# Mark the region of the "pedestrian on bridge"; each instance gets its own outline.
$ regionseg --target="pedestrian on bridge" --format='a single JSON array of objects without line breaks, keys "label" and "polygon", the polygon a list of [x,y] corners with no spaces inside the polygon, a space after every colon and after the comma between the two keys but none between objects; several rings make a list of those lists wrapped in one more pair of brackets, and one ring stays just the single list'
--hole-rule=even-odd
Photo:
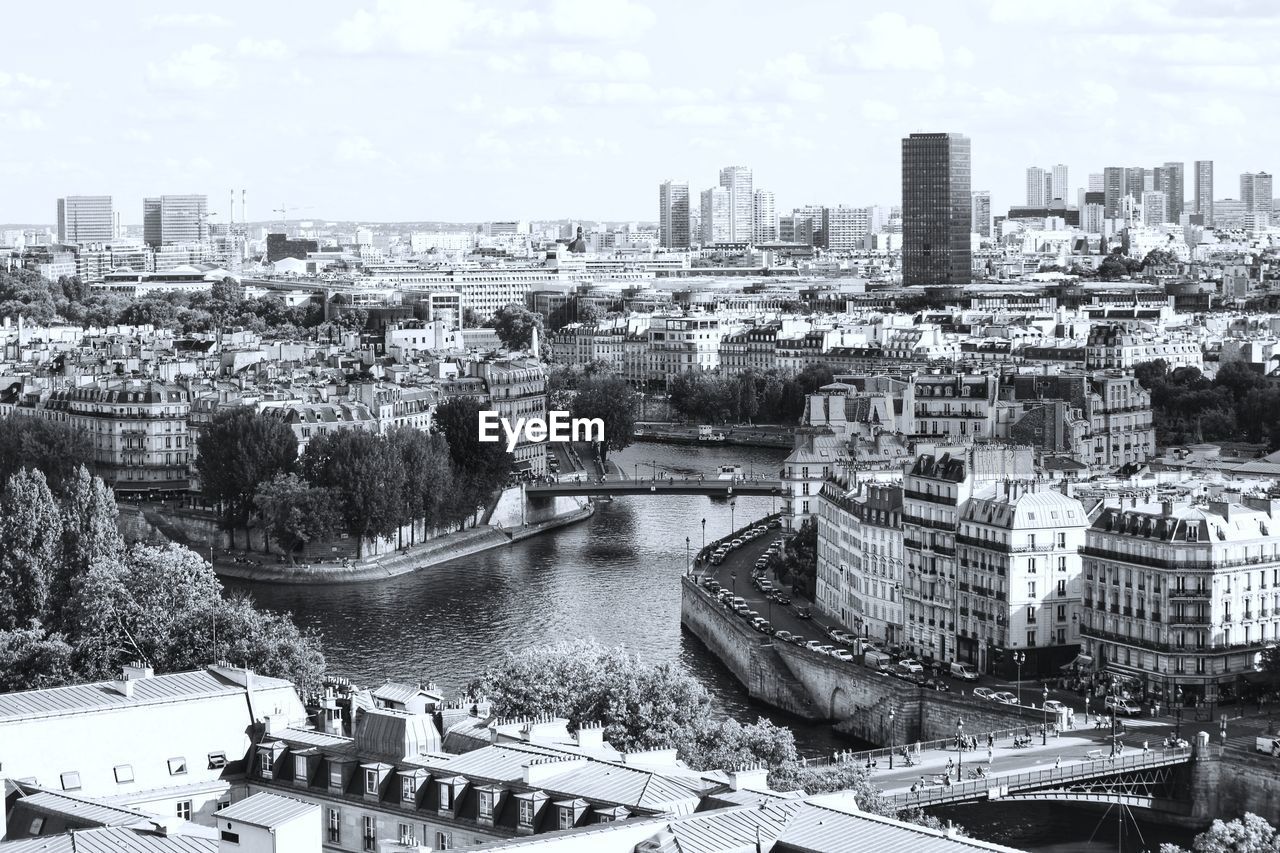
[{"label": "pedestrian on bridge", "polygon": [[1061,764],[1061,757],[1057,756],[1055,760],[1055,766],[1054,764],[1055,769],[1056,769],[1060,768]]},{"label": "pedestrian on bridge", "polygon": [[990,745],[987,750],[988,758],[988,763],[989,765],[993,764],[993,749]]}]

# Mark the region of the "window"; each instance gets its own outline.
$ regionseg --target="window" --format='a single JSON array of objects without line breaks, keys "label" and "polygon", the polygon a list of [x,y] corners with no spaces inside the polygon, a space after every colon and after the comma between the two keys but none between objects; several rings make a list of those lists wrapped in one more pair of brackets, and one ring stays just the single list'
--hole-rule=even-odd
[{"label": "window", "polygon": [[411,777],[402,777],[402,801],[409,803],[415,802],[416,797],[416,791],[415,780]]},{"label": "window", "polygon": [[494,795],[490,792],[480,792],[478,800],[478,817],[491,820],[493,818],[494,806]]},{"label": "window", "polygon": [[230,804],[230,800],[218,800],[215,805],[215,811],[220,811],[226,809]]},{"label": "window", "polygon": [[569,829],[574,827],[574,809],[571,807],[561,807],[559,810],[559,829]]},{"label": "window", "polygon": [[519,801],[519,821],[522,826],[532,826],[534,819],[534,805],[531,800],[523,799]]},{"label": "window", "polygon": [[45,822],[45,817],[41,816],[38,816],[32,819],[29,829],[29,835],[36,836],[40,834]]},{"label": "window", "polygon": [[220,834],[221,840],[233,844],[239,844],[239,837],[238,833],[234,833],[223,829]]},{"label": "window", "polygon": [[1028,590],[1027,595],[1031,598],[1036,598],[1036,585],[1034,581],[1029,581],[1027,587],[1028,585]]},{"label": "window", "polygon": [[453,789],[449,784],[442,782],[439,786],[439,798],[438,809],[451,810],[454,804],[453,799]]},{"label": "window", "polygon": [[183,800],[176,803],[176,816],[183,820],[191,821],[192,809],[192,800]]},{"label": "window", "polygon": [[368,794],[378,794],[378,772],[374,769],[366,769],[365,774],[365,792]]},{"label": "window", "polygon": [[117,783],[128,783],[134,781],[134,773],[130,764],[119,765],[114,767],[114,773]]},{"label": "window", "polygon": [[1057,583],[1057,595],[1061,597],[1066,595],[1066,580],[1059,580]]},{"label": "window", "polygon": [[79,790],[81,787],[80,773],[73,771],[65,772],[60,775],[60,779],[62,790],[67,791]]},{"label": "window", "polygon": [[452,834],[447,832],[436,832],[436,849],[442,851],[452,849]]},{"label": "window", "polygon": [[328,839],[330,843],[335,844],[340,843],[341,837],[341,822],[339,809],[334,808],[327,809],[327,825]]},{"label": "window", "polygon": [[1027,623],[1032,624],[1036,622],[1036,606],[1027,606],[1026,619]]},{"label": "window", "polygon": [[220,769],[226,767],[227,761],[225,752],[213,752],[208,754],[208,765],[209,769]]},{"label": "window", "polygon": [[[1066,534],[1060,531],[1057,535],[1057,548],[1066,548]],[[1060,558],[1060,567],[1065,569],[1065,558]]]},{"label": "window", "polygon": [[308,777],[307,757],[295,754],[294,759],[294,776],[296,780],[306,782]]},{"label": "window", "polygon": [[414,828],[412,824],[398,823],[399,839],[399,843],[404,846],[416,846],[416,842],[414,832]]},{"label": "window", "polygon": [[375,817],[366,814],[363,818],[363,849],[366,851],[375,851],[377,846],[376,823]]},{"label": "window", "polygon": [[168,767],[170,774],[174,776],[179,775],[184,775],[188,772],[185,758],[181,757],[175,757],[168,760]]},{"label": "window", "polygon": [[260,769],[261,775],[265,778],[271,778],[274,767],[274,753],[270,750],[264,750],[260,752]]},{"label": "window", "polygon": [[1027,631],[1027,646],[1031,647],[1036,645],[1036,631]]}]

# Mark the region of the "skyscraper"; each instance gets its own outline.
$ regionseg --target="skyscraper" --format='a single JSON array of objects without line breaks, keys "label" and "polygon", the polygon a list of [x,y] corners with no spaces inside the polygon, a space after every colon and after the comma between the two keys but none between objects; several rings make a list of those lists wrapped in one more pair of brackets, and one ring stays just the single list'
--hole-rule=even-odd
[{"label": "skyscraper", "polygon": [[1146,176],[1147,170],[1143,167],[1126,167],[1124,171],[1124,180],[1122,196],[1130,196],[1140,203],[1143,192],[1151,188],[1146,185]]},{"label": "skyscraper", "polygon": [[725,188],[729,193],[730,215],[730,238],[724,242],[739,243],[750,243],[753,235],[754,197],[752,172],[750,168],[739,166],[731,166],[720,169],[720,186]]},{"label": "skyscraper", "polygon": [[731,197],[729,190],[720,185],[703,191],[701,195],[701,245],[710,246],[737,242],[732,238]]},{"label": "skyscraper", "polygon": [[1028,207],[1037,208],[1045,208],[1052,197],[1052,174],[1039,167],[1029,167],[1026,172],[1026,203]]},{"label": "skyscraper", "polygon": [[992,234],[991,225],[991,197],[989,191],[972,191],[972,219],[974,232],[983,237],[990,238]]},{"label": "skyscraper", "polygon": [[1111,219],[1118,218],[1121,214],[1122,206],[1125,193],[1125,169],[1121,167],[1105,167],[1103,175],[1104,207],[1104,218]]},{"label": "skyscraper", "polygon": [[972,203],[971,190],[971,142],[965,135],[952,133],[918,133],[902,139],[903,223],[903,281],[905,285],[969,283],[972,279],[971,264]]},{"label": "skyscraper", "polygon": [[1263,172],[1257,173],[1241,173],[1240,178],[1240,199],[1244,204],[1246,213],[1264,212],[1268,214],[1272,213],[1273,190],[1271,174]]},{"label": "skyscraper", "polygon": [[1103,192],[1105,188],[1103,173],[1091,173],[1088,178],[1087,191],[1092,192]]},{"label": "skyscraper", "polygon": [[688,181],[667,180],[659,185],[659,242],[661,247],[672,249],[687,249],[690,245],[690,206]]},{"label": "skyscraper", "polygon": [[1143,208],[1143,223],[1147,225],[1158,225],[1166,223],[1168,219],[1167,207],[1168,201],[1166,194],[1161,191],[1149,191],[1143,193],[1141,200]]},{"label": "skyscraper", "polygon": [[1193,214],[1197,214],[1202,217],[1201,224],[1208,226],[1214,226],[1213,201],[1214,192],[1213,179],[1213,160],[1197,160],[1194,164],[1195,174]]},{"label": "skyscraper", "polygon": [[1064,164],[1057,164],[1052,167],[1052,183],[1049,201],[1056,199],[1066,201],[1068,189],[1068,166]]},{"label": "skyscraper", "polygon": [[1167,162],[1153,170],[1154,174],[1153,190],[1164,193],[1165,197],[1165,222],[1179,223],[1183,212],[1185,196],[1184,168],[1186,164],[1178,162]]},{"label": "skyscraper", "polygon": [[65,244],[107,243],[114,238],[112,196],[68,196],[57,200],[57,225],[59,242]]},{"label": "skyscraper", "polygon": [[753,217],[754,225],[753,244],[776,242],[778,238],[778,223],[775,210],[774,194],[770,191],[757,189],[754,193],[754,206]]},{"label": "skyscraper", "polygon": [[207,195],[170,195],[144,199],[144,240],[151,246],[170,244],[202,242],[208,239],[208,214]]}]

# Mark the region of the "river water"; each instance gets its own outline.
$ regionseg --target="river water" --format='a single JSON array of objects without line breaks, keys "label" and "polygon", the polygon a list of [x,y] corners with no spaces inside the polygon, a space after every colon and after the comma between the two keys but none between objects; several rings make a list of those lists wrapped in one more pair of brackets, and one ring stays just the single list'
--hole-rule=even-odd
[{"label": "river water", "polygon": [[[388,679],[436,683],[452,693],[509,650],[590,636],[607,645],[624,645],[650,662],[678,662],[705,684],[719,713],[747,721],[763,715],[794,730],[803,753],[812,754],[863,745],[835,735],[829,725],[814,725],[750,702],[730,672],[680,627],[680,575],[685,564],[686,538],[692,554],[706,541],[774,510],[772,498],[738,498],[733,506],[700,497],[625,497],[601,505],[592,519],[508,547],[477,554],[417,573],[368,584],[309,587],[228,581],[228,585],[250,592],[261,607],[291,612],[299,625],[316,629],[322,637],[330,672],[370,686]],[[1114,829],[1109,844],[1082,846],[1097,819],[1080,820],[1078,811],[1038,807],[971,807],[947,812],[977,837],[1043,853],[1116,850]],[[638,444],[611,457],[627,472],[709,473],[722,464],[740,464],[747,473],[775,473],[786,452],[776,449]]]}]

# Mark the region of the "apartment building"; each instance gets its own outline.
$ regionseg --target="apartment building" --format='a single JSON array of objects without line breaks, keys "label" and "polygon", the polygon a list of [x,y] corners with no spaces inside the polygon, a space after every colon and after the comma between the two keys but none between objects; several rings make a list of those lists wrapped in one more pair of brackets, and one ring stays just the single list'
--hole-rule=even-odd
[{"label": "apartment building", "polygon": [[720,345],[724,332],[719,319],[713,316],[668,317],[660,316],[652,318],[645,334],[645,362],[644,383],[667,385],[680,373],[715,371],[720,365]]},{"label": "apartment building", "polygon": [[192,443],[188,434],[189,392],[181,386],[146,380],[103,380],[77,388],[44,392],[18,393],[7,399],[0,399],[0,415],[14,414],[39,417],[68,424],[86,434],[93,452],[95,472],[118,493],[185,492],[190,488],[188,464]]},{"label": "apartment building", "polygon": [[1080,554],[1089,520],[1081,503],[1057,490],[1013,480],[997,486],[995,496],[970,499],[961,510],[956,540],[958,562],[956,659],[974,664],[982,672],[1016,673],[1011,654],[1019,651],[1026,657],[1023,674],[1050,675],[1075,658],[1079,648],[1079,609],[1082,595]]},{"label": "apartment building", "polygon": [[1087,340],[1086,365],[1088,369],[1119,369],[1130,370],[1137,364],[1161,359],[1167,363],[1170,370],[1185,366],[1203,369],[1203,349],[1199,341],[1193,340],[1163,339],[1150,335],[1142,335],[1129,331],[1120,326],[1096,326],[1091,331]]},{"label": "apartment building", "polygon": [[798,530],[804,522],[814,518],[817,512],[818,496],[826,479],[836,472],[838,465],[849,456],[842,440],[826,430],[801,427],[797,429],[794,448],[784,461],[782,469],[782,522],[787,529]]},{"label": "apartment building", "polygon": [[[514,425],[520,418],[536,418],[545,419],[547,415],[546,372],[540,361],[532,358],[508,358],[473,363],[474,375],[483,380],[489,397],[489,407],[498,413],[499,417]],[[526,471],[538,476],[546,474],[546,443],[531,441],[523,432],[514,453],[515,470],[522,472]]]},{"label": "apartment building", "polygon": [[1280,501],[1247,497],[1196,504],[1170,501],[1105,508],[1087,529],[1082,557],[1083,578],[1082,633],[1085,651],[1100,669],[1112,673],[1143,694],[1169,702],[1219,701],[1239,693],[1245,679],[1254,672],[1263,651],[1280,638]]},{"label": "apartment building", "polygon": [[817,520],[818,548],[815,608],[860,635],[892,645],[902,642],[902,616],[901,589],[903,577],[902,487],[871,482],[849,488],[849,480],[833,477],[825,483],[819,493]]},{"label": "apartment building", "polygon": [[750,327],[742,331],[725,335],[720,342],[720,368],[726,375],[735,375],[746,372],[762,373],[777,368],[777,343],[781,330],[781,323],[771,323],[763,325]]},{"label": "apartment building", "polygon": [[1063,400],[1082,414],[1087,426],[1072,455],[1095,469],[1112,470],[1128,465],[1142,463],[1155,455],[1155,432],[1152,418],[1150,394],[1128,371],[1106,370],[1089,374],[1073,373],[1054,376],[1017,376],[1011,383],[1013,398],[1020,402],[1036,400]]},{"label": "apartment building", "polygon": [[548,360],[556,364],[584,366],[596,362],[606,363],[613,372],[621,374],[624,369],[624,354],[628,326],[624,324],[584,324],[572,323],[561,328],[548,337]]},{"label": "apartment building", "polygon": [[968,443],[977,438],[991,437],[994,433],[996,406],[999,388],[998,377],[988,374],[927,373],[913,375],[904,392],[904,413],[908,414],[905,425],[907,433],[919,436],[926,436],[944,443]]},{"label": "apartment building", "polygon": [[360,402],[340,400],[331,402],[274,401],[261,405],[261,411],[264,415],[282,420],[294,433],[297,441],[297,452],[300,457],[313,439],[326,434],[352,429],[377,431],[378,426],[368,406]]}]

